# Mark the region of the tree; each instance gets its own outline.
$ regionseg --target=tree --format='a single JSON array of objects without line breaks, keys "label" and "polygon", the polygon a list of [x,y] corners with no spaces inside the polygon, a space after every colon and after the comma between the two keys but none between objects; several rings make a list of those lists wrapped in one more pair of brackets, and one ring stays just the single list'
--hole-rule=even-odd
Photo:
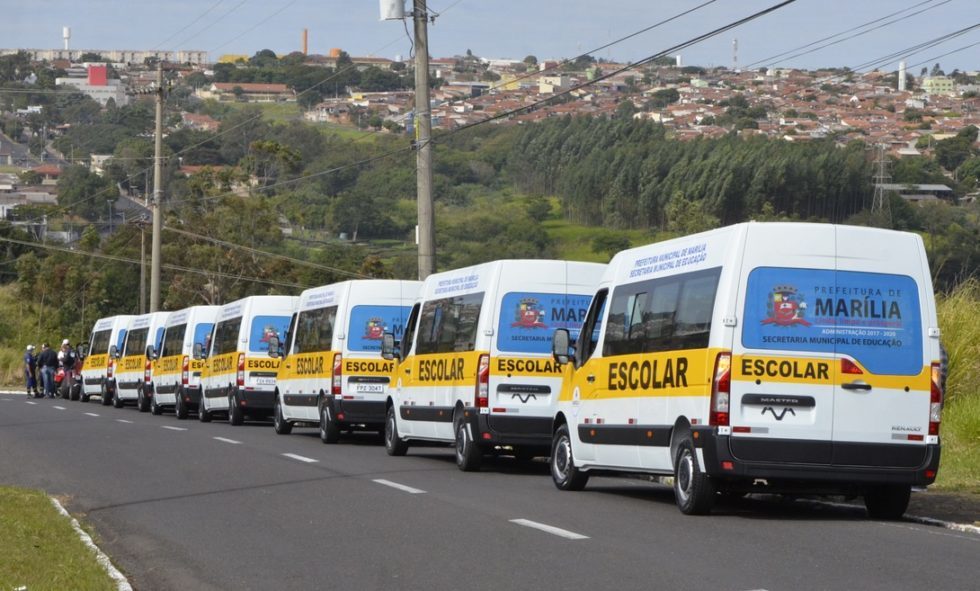
[{"label": "tree", "polygon": [[594,237],[591,241],[591,249],[594,253],[607,255],[610,259],[617,253],[630,247],[632,242],[623,234],[610,232],[605,232]]},{"label": "tree", "polygon": [[940,67],[940,66],[939,62],[935,63],[930,73],[931,76],[943,76],[944,74],[943,70]]},{"label": "tree", "polygon": [[78,59],[79,62],[101,62],[106,61],[101,54],[94,52],[86,52],[81,54],[81,55]]},{"label": "tree", "polygon": [[673,88],[666,89],[661,89],[654,92],[651,98],[646,105],[648,109],[662,109],[669,105],[677,102],[680,98],[679,91]]},{"label": "tree", "polygon": [[116,197],[116,190],[113,183],[91,172],[84,166],[70,166],[63,170],[58,181],[58,204],[68,210],[71,214],[78,215],[92,221],[97,220],[104,210],[106,199],[112,199]]},{"label": "tree", "polygon": [[538,66],[538,58],[533,55],[528,55],[521,61],[529,67]]},{"label": "tree", "polygon": [[235,97],[236,101],[243,102],[245,93],[244,89],[241,86],[237,85],[233,87],[232,91]]}]

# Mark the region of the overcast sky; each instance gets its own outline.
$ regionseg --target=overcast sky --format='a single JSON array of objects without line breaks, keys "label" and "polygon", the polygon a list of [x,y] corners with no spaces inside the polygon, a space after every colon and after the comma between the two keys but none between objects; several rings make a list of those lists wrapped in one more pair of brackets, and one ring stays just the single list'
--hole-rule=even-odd
[{"label": "overcast sky", "polygon": [[[401,22],[379,20],[379,0],[0,0],[0,47],[61,48],[63,25],[71,26],[71,47],[83,49],[196,49],[209,51],[213,59],[225,53],[250,55],[265,47],[284,54],[300,48],[301,30],[308,27],[310,52],[325,53],[336,46],[355,56],[408,56],[410,44]],[[682,51],[684,65],[732,65],[732,40],[738,38],[738,65],[815,67],[826,66],[855,67],[980,22],[980,0],[798,0],[776,12]],[[429,9],[442,13],[430,29],[430,54],[442,58],[472,50],[477,56],[520,59],[531,53],[540,58],[575,56],[703,3],[703,0],[429,0]],[[718,0],[691,14],[594,55],[615,60],[636,61],[775,4],[780,0]],[[921,64],[940,62],[945,70],[980,70],[980,32],[978,28],[943,44],[907,57],[911,72],[917,73]],[[794,59],[793,52],[779,59],[771,57],[907,8],[904,12],[875,24],[882,28],[825,48],[815,45],[816,50]],[[944,57],[937,57],[971,44],[978,44]],[[895,70],[897,59],[882,68]]]}]

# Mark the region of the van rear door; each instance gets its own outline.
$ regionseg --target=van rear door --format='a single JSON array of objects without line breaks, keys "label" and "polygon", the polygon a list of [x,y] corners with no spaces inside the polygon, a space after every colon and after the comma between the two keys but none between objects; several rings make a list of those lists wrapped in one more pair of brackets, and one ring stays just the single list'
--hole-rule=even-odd
[{"label": "van rear door", "polygon": [[913,467],[920,465],[925,457],[928,431],[931,380],[929,351],[925,347],[927,331],[925,305],[931,301],[931,282],[924,275],[924,251],[915,235],[840,225],[837,229],[838,260],[835,293],[818,293],[812,307],[813,322],[837,325],[838,356],[833,428],[834,449],[833,462],[838,465]]}]

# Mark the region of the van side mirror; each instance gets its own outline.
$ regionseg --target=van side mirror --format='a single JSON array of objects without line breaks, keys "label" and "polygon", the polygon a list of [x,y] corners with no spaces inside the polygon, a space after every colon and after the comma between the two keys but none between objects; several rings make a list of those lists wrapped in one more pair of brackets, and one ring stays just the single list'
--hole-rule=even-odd
[{"label": "van side mirror", "polygon": [[147,359],[154,360],[157,358],[157,354],[153,345],[147,345],[145,351],[145,355]]},{"label": "van side mirror", "polygon": [[281,344],[279,340],[278,336],[271,336],[268,340],[268,356],[272,358],[277,358],[281,356]]},{"label": "van side mirror", "polygon": [[109,349],[109,357],[114,358],[119,358],[119,354],[118,347],[115,345],[111,345]]},{"label": "van side mirror", "polygon": [[382,358],[386,360],[393,360],[397,358],[400,360],[400,351],[396,350],[395,343],[394,333],[386,332],[382,334],[381,353]]},{"label": "van side mirror", "polygon": [[193,348],[192,355],[195,360],[200,360],[205,357],[202,344],[200,343],[194,343]]},{"label": "van side mirror", "polygon": [[556,362],[560,365],[564,365],[570,362],[571,339],[568,329],[556,329],[553,335],[552,342],[552,354]]},{"label": "van side mirror", "polygon": [[77,354],[80,359],[83,359],[88,356],[88,343],[78,343],[75,348]]}]

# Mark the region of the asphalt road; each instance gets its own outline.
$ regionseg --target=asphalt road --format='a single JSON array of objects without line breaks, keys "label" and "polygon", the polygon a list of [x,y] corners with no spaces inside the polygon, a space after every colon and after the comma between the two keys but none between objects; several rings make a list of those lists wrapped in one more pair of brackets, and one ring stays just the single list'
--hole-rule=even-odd
[{"label": "asphalt road", "polygon": [[480,473],[459,473],[447,448],[412,448],[406,458],[387,457],[376,434],[353,436],[334,446],[323,445],[313,429],[295,429],[290,436],[277,436],[267,422],[234,427],[221,420],[208,424],[76,402],[26,399],[25,395],[0,394],[0,483],[39,488],[65,499],[68,509],[95,528],[99,543],[138,590],[211,589],[676,589],[976,589],[980,537],[912,523],[871,521],[860,510],[802,502],[750,499],[724,503],[709,517],[687,517],[676,511],[670,489],[634,479],[594,478],[584,492],[561,492],[554,488],[543,462],[518,463],[506,457],[488,461]]}]

